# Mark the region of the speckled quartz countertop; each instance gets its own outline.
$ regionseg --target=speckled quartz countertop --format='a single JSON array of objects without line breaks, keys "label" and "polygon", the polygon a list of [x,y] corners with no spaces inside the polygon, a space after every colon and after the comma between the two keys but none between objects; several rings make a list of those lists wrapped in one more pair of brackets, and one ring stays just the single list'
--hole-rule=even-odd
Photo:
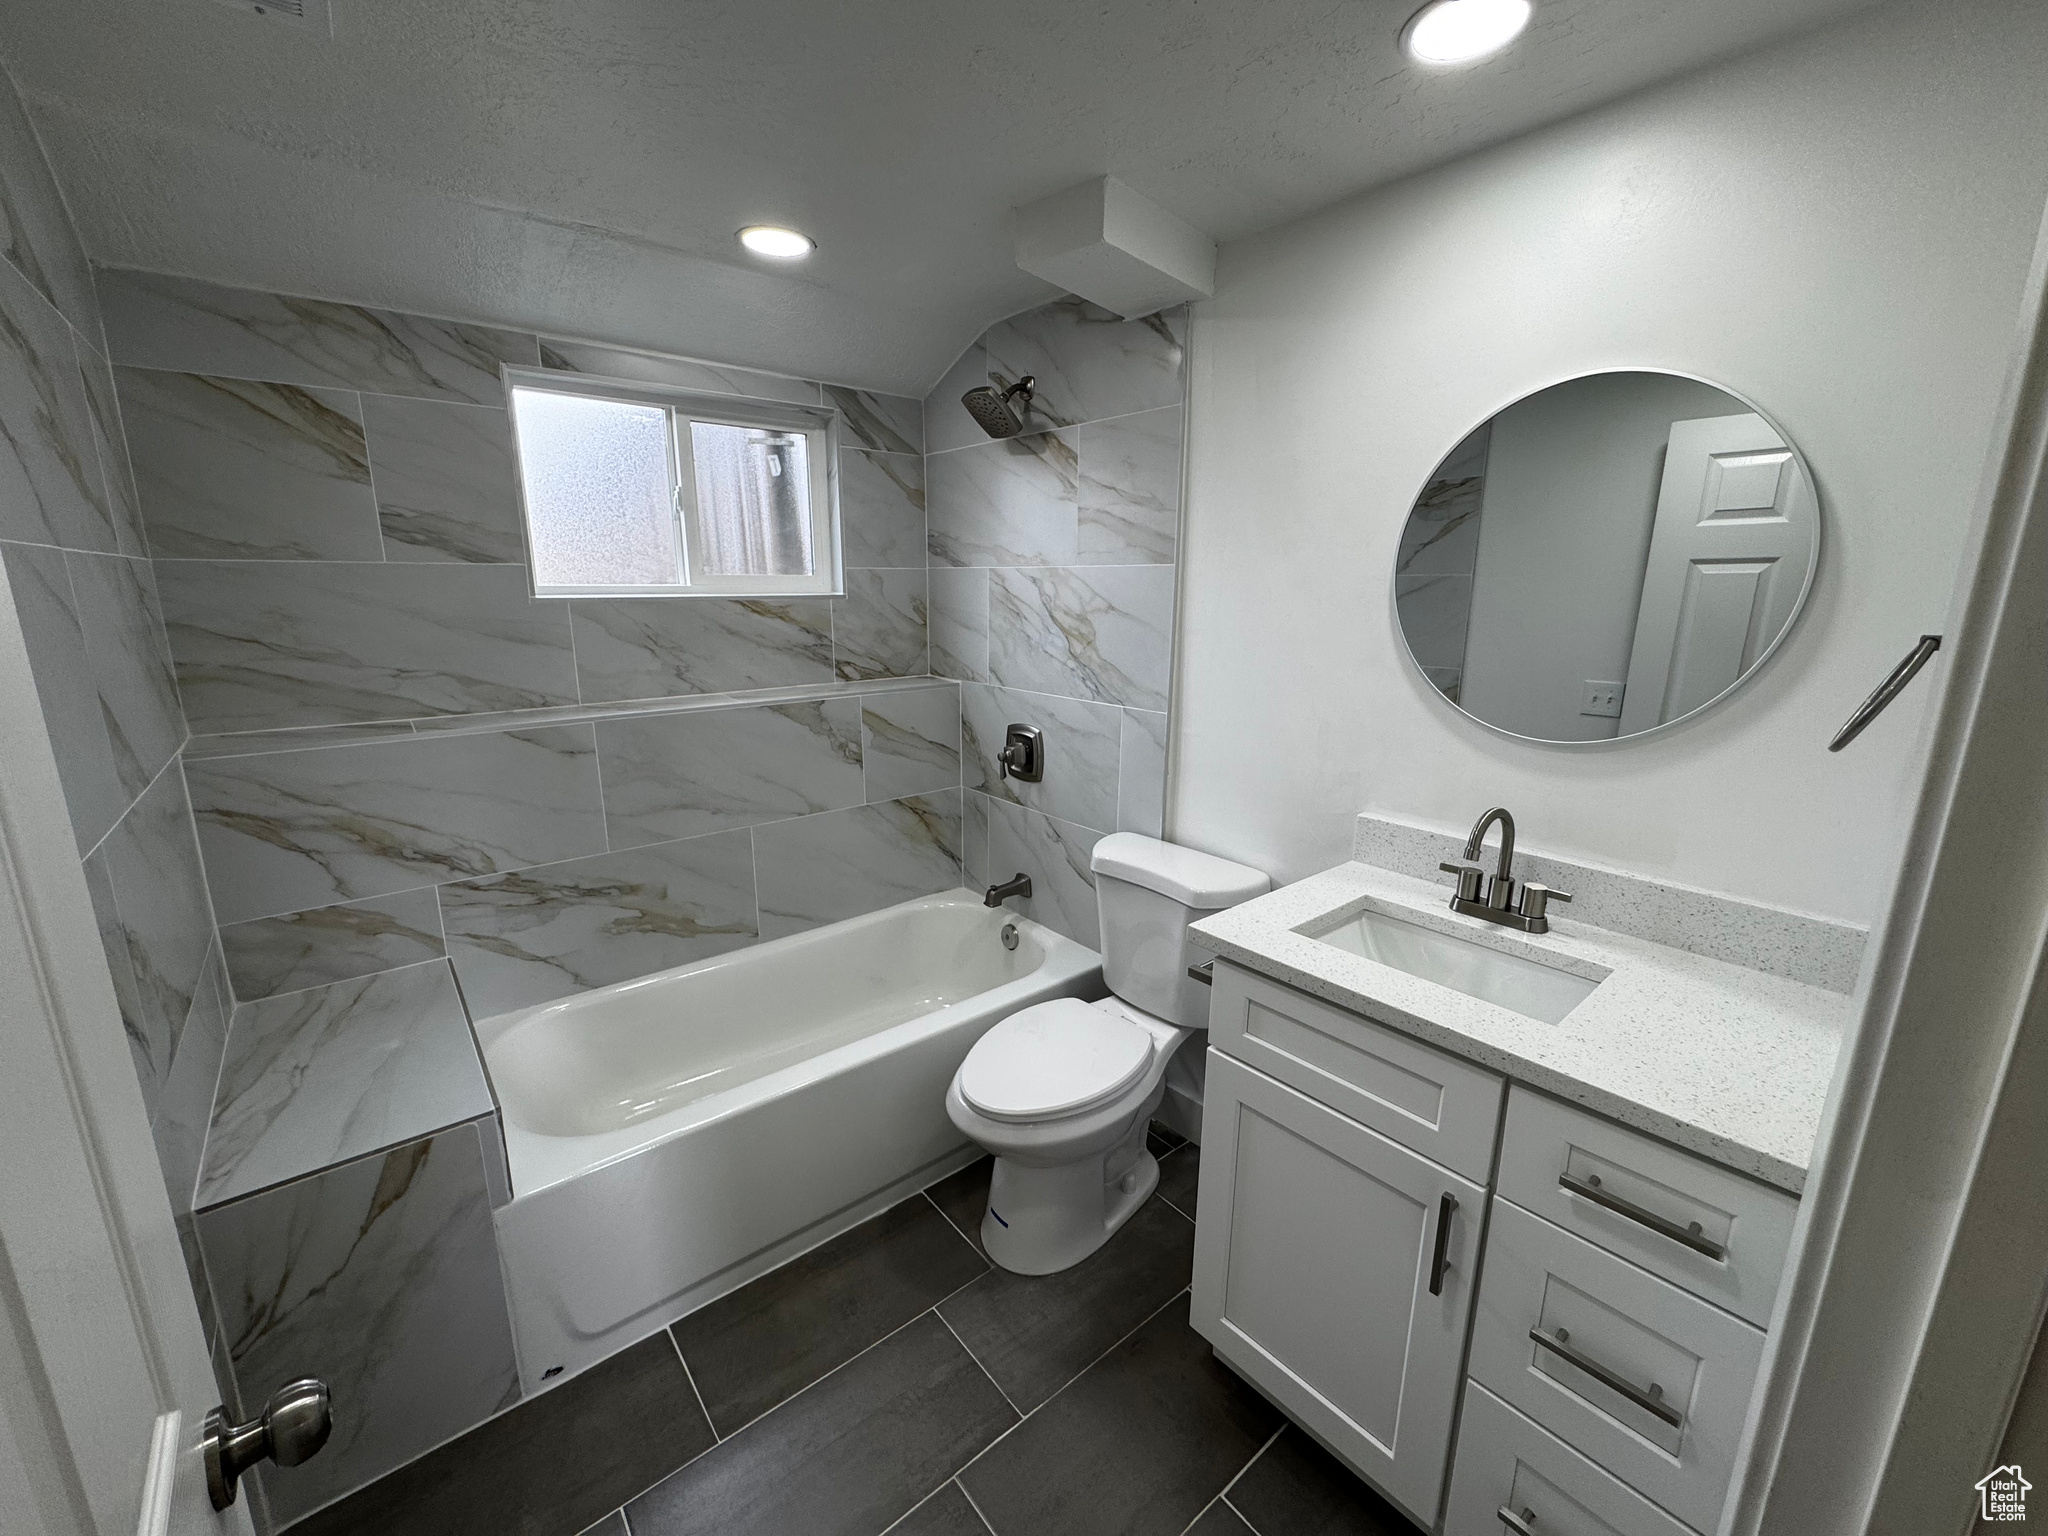
[{"label": "speckled quartz countertop", "polygon": [[[1431,1044],[1796,1194],[1802,1189],[1850,1000],[1835,992],[1552,915],[1551,932],[1530,936],[1448,911],[1447,888],[1353,861],[1194,924],[1195,942],[1226,958]],[[1555,1025],[1541,1022],[1311,938],[1368,908],[1589,977],[1607,973],[1590,995]]]}]

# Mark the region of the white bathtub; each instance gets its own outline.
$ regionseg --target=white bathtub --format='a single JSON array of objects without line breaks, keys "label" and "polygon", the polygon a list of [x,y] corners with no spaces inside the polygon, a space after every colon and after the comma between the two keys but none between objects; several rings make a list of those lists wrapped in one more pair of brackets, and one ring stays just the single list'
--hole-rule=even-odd
[{"label": "white bathtub", "polygon": [[[502,1112],[514,1198],[495,1214],[526,1390],[583,1367],[864,1219],[979,1154],[947,1120],[944,1092],[968,1049],[997,1020],[1053,996],[1105,996],[1097,953],[958,890],[481,1023],[478,1032]],[[999,935],[1013,923],[1020,943],[1008,950]]]}]

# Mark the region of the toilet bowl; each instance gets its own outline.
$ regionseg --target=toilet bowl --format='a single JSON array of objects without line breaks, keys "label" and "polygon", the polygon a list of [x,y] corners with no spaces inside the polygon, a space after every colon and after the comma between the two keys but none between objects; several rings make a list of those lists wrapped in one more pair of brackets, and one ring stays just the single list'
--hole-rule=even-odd
[{"label": "toilet bowl", "polygon": [[947,1091],[947,1110],[955,1126],[997,1157],[980,1236],[991,1260],[1016,1273],[1040,1276],[1070,1267],[1100,1247],[1148,1198],[1158,1184],[1158,1163],[1145,1146],[1147,1126],[1162,1097],[1167,1062],[1193,1031],[1150,1016],[1113,997],[1091,1004],[1067,998],[1033,1006],[998,1023],[973,1049]]},{"label": "toilet bowl", "polygon": [[1167,1064],[1206,1020],[1207,988],[1190,979],[1187,923],[1269,889],[1268,877],[1247,867],[1133,834],[1115,834],[1097,843],[1094,858],[1105,979],[1115,995],[1097,1002],[1059,999],[1035,1005],[998,1022],[970,1051],[947,1091],[946,1106],[953,1125],[996,1156],[988,1205],[980,1231],[989,1259],[1016,1274],[1041,1275],[1069,1268],[1097,1250],[1144,1202],[1158,1185],[1158,1163],[1145,1146],[1148,1125],[1164,1094]]}]

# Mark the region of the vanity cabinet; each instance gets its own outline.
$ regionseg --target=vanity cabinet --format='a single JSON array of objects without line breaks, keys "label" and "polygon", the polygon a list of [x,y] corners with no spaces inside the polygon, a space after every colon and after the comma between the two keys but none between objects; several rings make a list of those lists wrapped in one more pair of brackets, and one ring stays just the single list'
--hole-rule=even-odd
[{"label": "vanity cabinet", "polygon": [[1221,1355],[1426,1525],[1434,1523],[1449,1449],[1485,1212],[1485,1187],[1213,1049],[1207,1073],[1192,1319]]},{"label": "vanity cabinet", "polygon": [[1730,1477],[1765,1335],[1761,1330],[1505,1200],[1494,1203],[1469,1369],[1472,1379],[1698,1530],[1714,1528]]},{"label": "vanity cabinet", "polygon": [[1210,1045],[1467,1178],[1483,1183],[1490,1177],[1505,1084],[1503,1077],[1290,987],[1221,961],[1214,967],[1210,1017]]},{"label": "vanity cabinet", "polygon": [[1454,1536],[1559,1531],[1585,1536],[1676,1536],[1714,1529],[1727,1490],[1797,1209],[1795,1198],[1246,969],[1221,961],[1215,967],[1191,1317],[1221,1356],[1421,1523]]},{"label": "vanity cabinet", "polygon": [[1456,1473],[1445,1514],[1442,1536],[1598,1536],[1693,1536],[1689,1529],[1566,1443],[1509,1407],[1483,1387],[1473,1383],[1465,1392],[1456,1458]]},{"label": "vanity cabinet", "polygon": [[1759,1327],[1767,1326],[1790,1243],[1798,1202],[1791,1196],[1546,1096],[1518,1087],[1510,1094],[1497,1187],[1500,1197]]}]

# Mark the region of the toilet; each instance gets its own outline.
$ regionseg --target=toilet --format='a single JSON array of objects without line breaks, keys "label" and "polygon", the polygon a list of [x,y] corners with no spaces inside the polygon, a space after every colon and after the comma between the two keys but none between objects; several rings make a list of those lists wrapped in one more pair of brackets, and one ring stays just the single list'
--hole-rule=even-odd
[{"label": "toilet", "polygon": [[1114,995],[1093,1003],[1067,998],[1036,1004],[1000,1021],[970,1050],[947,1091],[947,1110],[955,1126],[996,1156],[981,1236],[989,1258],[1011,1272],[1046,1275],[1073,1266],[1100,1247],[1146,1201],[1158,1182],[1158,1164],[1145,1145],[1148,1122],[1163,1097],[1167,1064],[1191,1033],[1206,1026],[1208,989],[1187,974],[1191,965],[1207,957],[1186,938],[1189,923],[1268,891],[1269,877],[1249,867],[1137,834],[1118,833],[1099,840],[1093,854],[1104,979]]}]

